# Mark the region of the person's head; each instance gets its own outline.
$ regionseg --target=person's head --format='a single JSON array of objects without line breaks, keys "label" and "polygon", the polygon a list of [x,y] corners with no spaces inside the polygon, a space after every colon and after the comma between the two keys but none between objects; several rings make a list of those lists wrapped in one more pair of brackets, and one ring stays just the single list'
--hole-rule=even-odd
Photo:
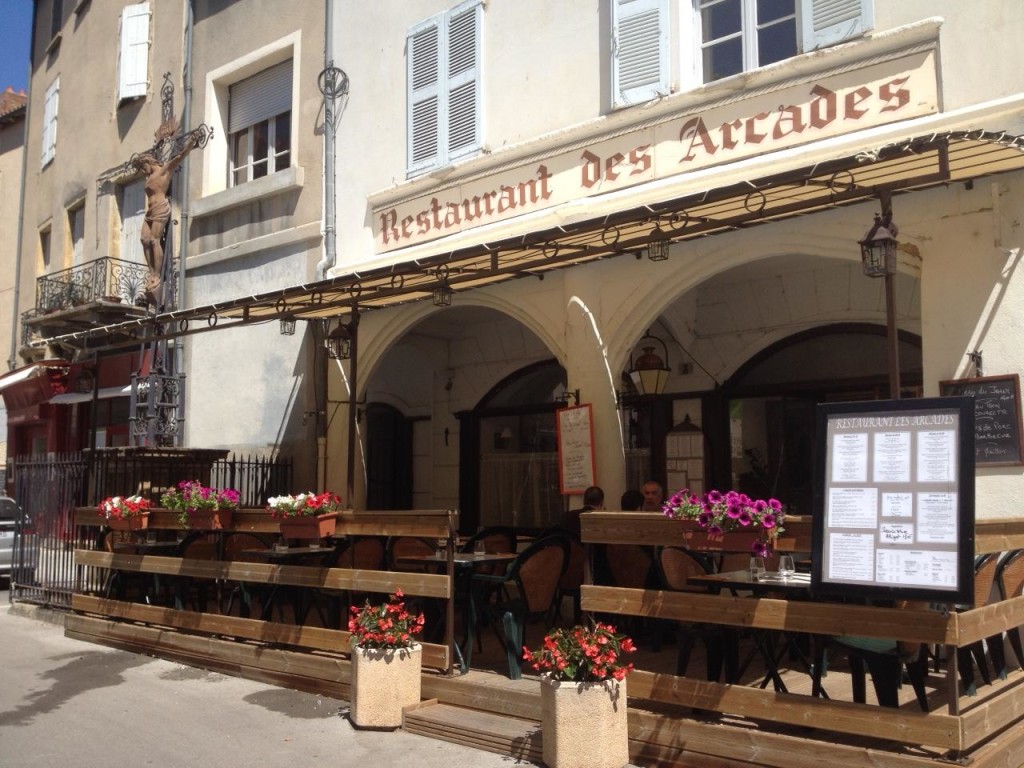
[{"label": "person's head", "polygon": [[604,503],[604,492],[600,487],[594,486],[590,486],[585,491],[583,495],[583,502],[584,506],[594,509],[603,509]]},{"label": "person's head", "polygon": [[647,511],[655,511],[660,510],[664,500],[663,491],[661,485],[655,481],[649,480],[643,484],[641,491],[643,496],[643,509]]},{"label": "person's head", "polygon": [[620,501],[620,507],[622,511],[639,511],[644,501],[643,495],[640,491],[634,490],[628,490],[622,494]]}]

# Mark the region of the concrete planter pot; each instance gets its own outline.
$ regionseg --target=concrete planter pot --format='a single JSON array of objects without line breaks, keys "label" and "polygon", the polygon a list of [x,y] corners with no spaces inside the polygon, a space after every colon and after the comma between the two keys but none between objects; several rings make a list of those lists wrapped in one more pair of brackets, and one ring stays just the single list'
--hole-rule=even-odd
[{"label": "concrete planter pot", "polygon": [[541,683],[541,709],[543,756],[544,763],[551,768],[621,768],[629,762],[626,682],[613,680],[589,683],[556,681],[544,676]]},{"label": "concrete planter pot", "polygon": [[421,692],[421,674],[422,646],[418,643],[409,648],[391,649],[366,649],[355,646],[351,651],[352,668],[350,720],[356,727],[375,729],[396,729],[402,725],[403,708],[420,703]]}]

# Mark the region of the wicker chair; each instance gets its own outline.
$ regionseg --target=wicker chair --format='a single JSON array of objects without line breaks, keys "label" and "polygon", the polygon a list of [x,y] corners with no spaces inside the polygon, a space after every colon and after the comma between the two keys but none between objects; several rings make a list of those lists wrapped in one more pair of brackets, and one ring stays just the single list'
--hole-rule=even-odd
[{"label": "wicker chair", "polygon": [[[497,633],[499,620],[503,630],[503,642],[506,649],[510,679],[519,679],[521,675],[520,663],[525,637],[527,622],[537,619],[551,620],[558,593],[558,586],[569,560],[569,546],[567,536],[553,535],[536,541],[513,560],[504,575],[473,574],[470,607],[471,623],[475,625],[483,618],[487,618]],[[515,588],[508,591],[515,596],[493,603],[483,603],[479,596],[496,593],[491,588],[511,582]]]}]

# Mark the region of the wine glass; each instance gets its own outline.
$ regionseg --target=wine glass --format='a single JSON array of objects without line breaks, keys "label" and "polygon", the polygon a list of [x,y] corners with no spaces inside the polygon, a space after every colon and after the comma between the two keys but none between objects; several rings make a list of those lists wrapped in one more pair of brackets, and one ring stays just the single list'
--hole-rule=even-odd
[{"label": "wine glass", "polygon": [[755,556],[751,556],[749,566],[750,577],[751,581],[758,581],[765,575],[765,565],[764,558]]},{"label": "wine glass", "polygon": [[792,555],[780,555],[778,570],[780,576],[783,580],[787,580],[795,574],[795,565]]}]

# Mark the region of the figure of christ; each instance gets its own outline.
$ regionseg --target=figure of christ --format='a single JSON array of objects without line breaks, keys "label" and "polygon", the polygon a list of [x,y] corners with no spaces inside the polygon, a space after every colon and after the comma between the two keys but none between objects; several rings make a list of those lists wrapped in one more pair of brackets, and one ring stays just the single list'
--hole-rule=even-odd
[{"label": "figure of christ", "polygon": [[140,238],[148,266],[145,295],[148,303],[159,309],[163,301],[164,237],[172,213],[168,193],[174,172],[191,150],[199,144],[200,136],[196,131],[187,136],[181,149],[165,162],[161,162],[154,151],[145,152],[131,159],[132,165],[146,177],[144,188],[147,204]]}]

